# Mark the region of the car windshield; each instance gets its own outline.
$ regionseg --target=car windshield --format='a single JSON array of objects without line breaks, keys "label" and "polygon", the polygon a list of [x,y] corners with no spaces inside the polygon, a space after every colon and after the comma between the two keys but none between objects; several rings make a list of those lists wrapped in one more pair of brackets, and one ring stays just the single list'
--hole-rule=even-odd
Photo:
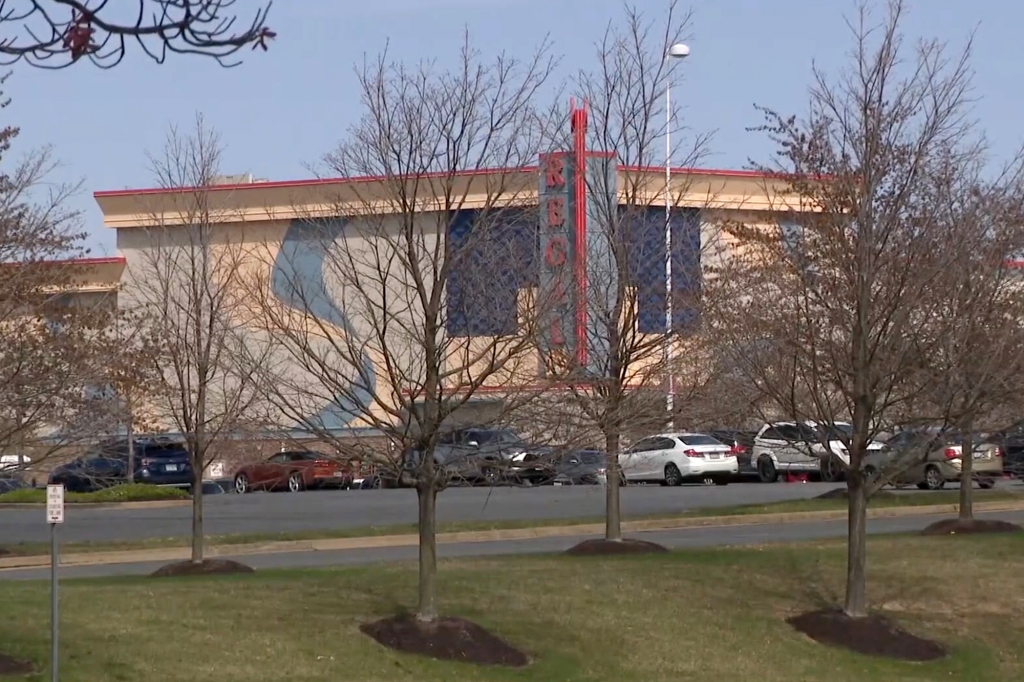
[{"label": "car windshield", "polygon": [[167,444],[148,444],[143,447],[142,452],[144,457],[152,458],[179,457],[184,454],[187,454],[187,451],[182,444],[173,443]]},{"label": "car windshield", "polygon": [[605,461],[605,456],[603,452],[597,451],[583,451],[575,453],[575,455],[582,464],[593,465],[600,464]]},{"label": "car windshield", "polygon": [[720,441],[713,437],[707,435],[695,434],[687,434],[678,438],[685,445],[693,446],[700,445],[724,445]]},{"label": "car windshield", "polygon": [[823,440],[830,441],[840,441],[847,442],[853,437],[853,428],[851,424],[838,423],[831,425],[822,425],[820,428]]},{"label": "car windshield", "polygon": [[522,439],[512,431],[503,429],[499,430],[490,430],[474,431],[469,433],[469,439],[474,440],[480,444],[490,443],[511,444],[521,443]]}]

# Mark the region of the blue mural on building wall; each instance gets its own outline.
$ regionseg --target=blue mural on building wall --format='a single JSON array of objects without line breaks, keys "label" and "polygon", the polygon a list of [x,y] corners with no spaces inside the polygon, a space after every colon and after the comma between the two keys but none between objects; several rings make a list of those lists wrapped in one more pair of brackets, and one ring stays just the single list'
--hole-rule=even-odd
[{"label": "blue mural on building wall", "polygon": [[[513,333],[517,322],[517,299],[519,290],[537,285],[539,278],[539,237],[535,208],[507,212],[509,217],[499,220],[489,217],[487,223],[494,236],[478,244],[470,243],[469,237],[478,214],[473,210],[460,211],[450,224],[449,235],[453,248],[467,248],[455,263],[448,284],[447,333],[460,336],[485,336]],[[665,213],[662,207],[629,208],[636,221],[623,228],[630,279],[637,288],[639,331],[646,333],[664,332],[665,328]],[[676,208],[671,211],[670,221],[673,247],[672,288],[674,293],[673,328],[680,331],[692,330],[700,321],[700,296],[702,288],[701,253],[701,212],[693,208]]]},{"label": "blue mural on building wall", "polygon": [[[346,334],[355,337],[357,333],[341,308],[337,305],[327,289],[325,265],[329,250],[336,240],[343,235],[345,222],[341,220],[315,223],[303,220],[293,220],[287,229],[274,263],[271,278],[271,290],[274,296],[286,306],[339,328]],[[357,379],[349,395],[337,396],[316,413],[306,417],[298,426],[329,430],[348,428],[371,405],[376,386],[376,375],[373,361],[365,350],[361,353]]]},{"label": "blue mural on building wall", "polygon": [[[481,214],[475,210],[460,210],[449,224],[448,237],[457,253],[447,286],[446,329],[453,336],[489,336],[515,333],[518,326],[518,298],[520,290],[539,285],[539,232],[535,207],[507,210],[487,217],[488,239],[473,243],[468,239]],[[282,304],[339,328],[345,334],[356,336],[357,332],[329,292],[326,281],[325,264],[330,246],[344,234],[345,221],[315,222],[295,220],[288,227],[272,269],[271,292]],[[664,209],[656,206],[630,210],[639,217],[624,230],[630,278],[638,290],[639,330],[647,334],[665,331],[665,226]],[[699,209],[673,209],[670,220],[673,248],[674,329],[685,331],[700,323],[699,301],[702,284]],[[377,379],[372,358],[364,351],[360,359],[358,386],[349,395],[338,396],[299,425],[331,430],[348,428],[372,402]]]}]

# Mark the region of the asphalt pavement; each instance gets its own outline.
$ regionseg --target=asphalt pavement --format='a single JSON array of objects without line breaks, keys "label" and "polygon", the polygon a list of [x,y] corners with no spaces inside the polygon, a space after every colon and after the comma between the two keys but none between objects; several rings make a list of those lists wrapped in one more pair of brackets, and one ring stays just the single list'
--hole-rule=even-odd
[{"label": "asphalt pavement", "polygon": [[[209,535],[279,533],[415,523],[417,512],[416,494],[413,489],[390,490],[312,491],[300,493],[266,493],[209,495],[204,498],[205,532]],[[562,519],[603,516],[605,492],[602,486],[545,486],[541,487],[452,488],[441,493],[438,499],[438,518],[440,522]],[[627,486],[621,490],[623,511],[626,516],[669,515],[692,509],[766,503],[814,497],[838,485],[817,483],[791,484],[736,483],[726,486],[684,486],[672,489],[654,485]],[[121,510],[66,506],[66,523],[59,529],[64,542],[134,541],[160,537],[184,537],[190,534],[191,507]],[[0,544],[49,541],[44,509],[0,509]]]},{"label": "asphalt pavement", "polygon": [[[846,521],[825,521],[767,525],[730,526],[681,529],[631,534],[630,536],[659,543],[671,548],[756,545],[805,541],[845,537]],[[416,560],[417,547],[396,547],[319,552],[315,551],[242,556],[233,557],[259,570],[342,566]],[[440,558],[504,556],[561,552],[589,536],[579,536],[507,541],[439,544]],[[60,570],[61,578],[82,578],[148,574],[166,562],[65,567]],[[908,533],[920,530],[940,517],[933,515],[868,520],[868,532],[872,534]],[[40,580],[49,578],[49,568],[0,571],[0,580]],[[978,514],[978,518],[998,518],[1024,525],[1024,512]]]},{"label": "asphalt pavement", "polygon": [[[214,494],[204,498],[204,519],[206,535],[283,533],[416,523],[417,509],[415,490],[386,490],[316,491],[297,493]],[[563,519],[603,516],[605,490],[600,486],[548,486],[531,488],[455,488],[442,492],[438,501],[438,518],[440,522]],[[843,484],[807,483],[736,483],[726,486],[685,486],[670,489],[655,485],[627,486],[621,490],[623,514],[628,517],[675,514],[701,508],[770,503],[814,497]],[[68,504],[60,535],[63,542],[136,541],[149,538],[189,536],[192,510],[188,506],[145,509],[83,508]],[[0,544],[48,542],[48,529],[43,508],[17,509],[0,509]],[[909,495],[927,494],[914,489]]]}]

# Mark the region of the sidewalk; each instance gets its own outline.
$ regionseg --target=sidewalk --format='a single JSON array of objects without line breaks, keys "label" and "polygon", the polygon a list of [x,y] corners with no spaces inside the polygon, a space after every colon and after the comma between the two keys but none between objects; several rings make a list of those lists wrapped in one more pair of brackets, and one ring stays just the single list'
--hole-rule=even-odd
[{"label": "sidewalk", "polygon": [[[263,554],[349,550],[415,546],[419,543],[417,534],[337,538],[210,546],[206,548],[206,557],[239,556]],[[710,517],[656,519],[622,522],[622,532],[631,533],[682,529],[789,524],[812,521],[838,521],[846,518],[847,510],[840,509],[826,511],[775,513]],[[601,535],[604,531],[604,523],[444,533],[437,535],[438,544],[477,543],[587,535]],[[78,552],[61,555],[61,566],[77,566],[179,561],[190,558],[190,550],[187,546],[155,549],[96,552]],[[956,514],[959,508],[956,504],[881,508],[868,510],[868,519]],[[50,556],[0,556],[0,571],[49,567]],[[973,506],[976,512],[1007,512],[1024,511],[1024,502],[978,502]]]}]

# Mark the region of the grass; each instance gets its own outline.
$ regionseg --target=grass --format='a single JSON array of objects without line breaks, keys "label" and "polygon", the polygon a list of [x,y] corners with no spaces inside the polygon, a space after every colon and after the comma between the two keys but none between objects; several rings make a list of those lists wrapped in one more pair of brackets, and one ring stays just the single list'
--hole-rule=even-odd
[{"label": "grass", "polygon": [[[414,603],[415,567],[406,563],[351,569],[262,572],[250,576],[159,580],[142,578],[65,581],[62,585],[62,679],[66,682],[118,681],[273,682],[283,679],[322,682],[413,680],[425,682],[459,680],[594,682],[675,682],[679,680],[849,682],[999,682],[1024,679],[1024,537],[961,537],[942,538],[890,537],[869,541],[869,594],[877,608],[916,633],[951,645],[951,657],[935,663],[909,664],[865,657],[816,645],[784,624],[786,615],[835,603],[841,594],[844,562],[843,542],[737,549],[695,550],[651,557],[610,558],[526,557],[441,562],[442,612],[474,619],[537,657],[533,666],[521,671],[490,669],[424,659],[387,651],[359,633],[358,622],[391,614]],[[46,582],[0,582],[0,649],[42,663],[48,660],[48,586]]]},{"label": "grass", "polygon": [[[275,533],[208,535],[206,541],[208,546],[217,546],[344,538],[375,537],[390,535],[416,534],[416,524],[394,524],[351,527],[321,530]],[[702,508],[680,514],[630,517],[626,520],[653,520],[753,515],[775,513],[789,513],[842,510],[846,508],[846,501],[831,499],[805,499],[766,504],[708,508]],[[560,518],[559,519],[475,521],[438,523],[438,531],[442,533],[515,529],[603,523],[603,517]],[[192,544],[188,537],[155,537],[139,541],[130,541],[62,543],[62,551],[66,553],[100,552],[188,547]],[[958,491],[937,492],[906,495],[884,495],[875,497],[871,502],[871,508],[885,508],[956,504],[960,500]],[[1011,502],[1024,501],[1024,494],[1007,491],[974,491],[974,502]],[[49,543],[22,543],[2,546],[10,555],[25,556],[49,555]],[[1,502],[7,495],[0,495]]]},{"label": "grass", "polygon": [[[65,503],[107,503],[180,500],[190,499],[189,493],[183,489],[142,484],[123,484],[87,493],[65,492]],[[46,488],[23,488],[0,494],[0,504],[9,503],[37,503],[41,504],[46,502]]]}]

